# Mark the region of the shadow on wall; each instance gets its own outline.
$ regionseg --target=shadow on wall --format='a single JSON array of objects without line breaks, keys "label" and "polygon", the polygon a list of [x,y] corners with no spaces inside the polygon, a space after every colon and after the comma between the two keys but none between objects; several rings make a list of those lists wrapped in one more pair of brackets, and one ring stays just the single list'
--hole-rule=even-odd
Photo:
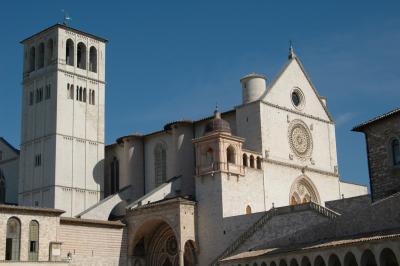
[{"label": "shadow on wall", "polygon": [[94,168],[92,174],[93,177],[95,182],[100,186],[100,190],[101,194],[100,199],[103,198],[105,186],[104,188],[104,159],[103,159],[97,163]]},{"label": "shadow on wall", "polygon": [[125,266],[129,265],[127,260],[128,256],[128,252],[127,254],[128,248],[128,229],[126,226],[123,230],[123,236],[121,239],[120,252],[119,257],[119,261],[118,265],[121,266]]}]

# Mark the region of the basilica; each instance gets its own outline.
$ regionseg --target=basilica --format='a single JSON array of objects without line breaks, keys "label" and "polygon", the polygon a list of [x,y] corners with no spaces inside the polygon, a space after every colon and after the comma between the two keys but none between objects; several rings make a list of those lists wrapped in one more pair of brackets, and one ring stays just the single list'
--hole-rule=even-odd
[{"label": "basilica", "polygon": [[17,261],[44,263],[48,265],[118,265],[145,266],[190,265],[335,266],[397,266],[400,259],[400,209],[397,205],[400,188],[400,148],[399,109],[359,125],[353,129],[366,135],[371,185],[371,196],[366,185],[348,183],[341,179],[337,158],[334,119],[328,109],[328,100],[319,94],[292,46],[279,74],[270,80],[264,74],[250,73],[238,80],[237,93],[241,93],[242,101],[228,111],[211,110],[200,120],[176,120],[160,126],[160,130],[146,134],[135,133],[123,135],[110,144],[104,142],[105,92],[107,88],[105,74],[106,39],[64,24],[55,24],[21,41],[23,47],[22,112],[21,144],[19,150],[0,137],[0,208],[0,263],[8,264]]}]

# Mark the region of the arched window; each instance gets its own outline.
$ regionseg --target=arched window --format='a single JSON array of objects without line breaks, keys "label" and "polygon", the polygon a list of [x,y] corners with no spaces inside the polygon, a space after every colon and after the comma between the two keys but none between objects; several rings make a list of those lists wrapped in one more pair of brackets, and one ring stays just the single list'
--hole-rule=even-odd
[{"label": "arched window", "polygon": [[261,163],[262,163],[260,156],[259,158],[258,156],[256,160],[257,164],[257,169],[261,169],[262,167]]},{"label": "arched window", "polygon": [[391,143],[392,155],[393,161],[393,165],[400,165],[400,143],[398,139],[393,139]]},{"label": "arched window", "polygon": [[291,205],[304,203],[311,202],[320,203],[318,193],[316,188],[308,177],[304,176],[300,176],[293,182],[289,196],[289,200]]},{"label": "arched window", "polygon": [[96,91],[92,90],[92,105],[95,105],[95,92]]},{"label": "arched window", "polygon": [[251,206],[247,205],[246,208],[246,214],[251,214],[252,212]]},{"label": "arched window", "polygon": [[6,195],[6,183],[5,178],[1,169],[0,170],[0,204],[1,204],[5,203]]},{"label": "arched window", "polygon": [[95,47],[91,46],[90,49],[90,55],[89,70],[93,72],[97,73],[97,49]]},{"label": "arched window", "polygon": [[166,150],[164,146],[160,143],[158,144],[157,144],[154,150],[154,160],[155,166],[154,164],[155,172],[155,186],[159,186],[160,185],[166,181]]},{"label": "arched window", "polygon": [[119,191],[119,162],[117,158],[115,157],[114,157],[110,165],[111,176],[110,181],[110,194],[114,194]]},{"label": "arched window", "polygon": [[86,88],[84,88],[83,91],[83,102],[86,102],[87,95],[86,90]]},{"label": "arched window", "polygon": [[285,260],[283,259],[281,259],[279,263],[279,266],[287,266],[287,264]]},{"label": "arched window", "polygon": [[395,255],[393,251],[391,249],[387,248],[386,248],[382,250],[380,254],[380,266],[397,266],[399,265]]},{"label": "arched window", "polygon": [[83,97],[83,88],[81,87],[79,87],[79,101],[82,101]]},{"label": "arched window", "polygon": [[299,266],[297,260],[293,258],[290,262],[290,266]]},{"label": "arched window", "polygon": [[82,69],[86,69],[86,47],[84,43],[80,42],[77,47],[77,67]]},{"label": "arched window", "polygon": [[304,256],[301,261],[301,266],[311,266],[311,263],[308,257]]},{"label": "arched window", "polygon": [[243,156],[243,166],[247,167],[248,165],[248,158],[247,154],[244,153]]},{"label": "arched window", "polygon": [[344,266],[358,266],[357,260],[356,259],[353,253],[349,252],[345,255],[344,260]]},{"label": "arched window", "polygon": [[45,51],[45,47],[44,43],[40,43],[39,45],[38,64],[38,69],[43,68],[44,66],[44,61]]},{"label": "arched window", "polygon": [[255,168],[255,160],[253,155],[251,155],[250,158],[250,166],[251,168]]},{"label": "arched window", "polygon": [[35,69],[35,63],[36,51],[35,47],[31,47],[29,55],[29,72],[34,71]]},{"label": "arched window", "polygon": [[21,226],[20,222],[17,218],[13,217],[12,217],[8,219],[7,224],[6,241],[6,245],[5,260],[12,260],[16,261],[20,259],[20,244],[21,230]]},{"label": "arched window", "polygon": [[206,152],[206,161],[207,165],[212,165],[214,162],[214,153],[212,148],[210,146]]},{"label": "arched window", "polygon": [[321,256],[317,256],[319,257],[316,257],[314,264],[314,266],[324,266],[326,265],[325,262]]},{"label": "arched window", "polygon": [[49,39],[47,42],[47,65],[50,65],[53,59],[54,53],[54,43],[52,39]]},{"label": "arched window", "polygon": [[377,263],[374,255],[371,250],[365,250],[362,255],[361,260],[361,266],[377,266]]},{"label": "arched window", "polygon": [[68,83],[67,86],[67,95],[68,99],[74,99],[74,87],[73,85]]},{"label": "arched window", "polygon": [[73,66],[74,64],[74,42],[70,39],[68,39],[66,43],[66,64],[69,65]]},{"label": "arched window", "polygon": [[276,266],[275,260],[274,262],[273,260],[270,264],[270,266]]},{"label": "arched window", "polygon": [[33,220],[32,220],[29,225],[29,247],[28,260],[31,261],[36,261],[38,260],[39,242],[39,224],[37,221]]},{"label": "arched window", "polygon": [[328,266],[341,266],[340,260],[339,259],[337,255],[334,254],[330,255],[330,256],[328,260]]},{"label": "arched window", "polygon": [[230,163],[234,164],[235,162],[235,149],[231,146],[229,146],[226,151],[227,155],[227,162]]}]

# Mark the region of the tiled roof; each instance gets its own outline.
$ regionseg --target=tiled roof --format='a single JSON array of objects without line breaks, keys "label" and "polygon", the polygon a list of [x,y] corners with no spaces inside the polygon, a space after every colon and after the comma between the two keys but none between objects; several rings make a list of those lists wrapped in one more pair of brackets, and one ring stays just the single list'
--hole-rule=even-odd
[{"label": "tiled roof", "polygon": [[25,212],[37,214],[40,213],[55,215],[59,216],[60,215],[65,212],[65,211],[57,209],[48,208],[36,207],[22,206],[10,205],[0,204],[0,211],[19,212]]},{"label": "tiled roof", "polygon": [[400,111],[400,107],[386,113],[380,115],[367,121],[360,124],[354,127],[353,127],[352,131],[356,131],[361,132],[364,127],[379,120],[384,119],[391,116],[399,113]]},{"label": "tiled roof", "polygon": [[248,251],[240,253],[224,259],[221,261],[226,261],[264,256],[280,254],[290,252],[307,251],[311,251],[315,249],[336,247],[345,245],[349,245],[366,242],[380,240],[391,239],[395,239],[400,238],[400,228],[396,230],[389,232],[375,232],[367,234],[361,235],[349,236],[345,238],[339,239],[335,239],[327,240],[323,242],[308,244],[303,245],[294,247],[272,248],[261,249],[252,251]]}]

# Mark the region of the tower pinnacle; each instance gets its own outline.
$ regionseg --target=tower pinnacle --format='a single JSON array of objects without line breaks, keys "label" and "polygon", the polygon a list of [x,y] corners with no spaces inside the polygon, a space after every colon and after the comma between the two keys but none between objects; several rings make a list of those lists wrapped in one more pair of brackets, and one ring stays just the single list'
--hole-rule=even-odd
[{"label": "tower pinnacle", "polygon": [[288,59],[292,59],[296,57],[296,55],[294,51],[293,44],[292,46],[292,42],[290,39],[289,44],[289,52]]}]

